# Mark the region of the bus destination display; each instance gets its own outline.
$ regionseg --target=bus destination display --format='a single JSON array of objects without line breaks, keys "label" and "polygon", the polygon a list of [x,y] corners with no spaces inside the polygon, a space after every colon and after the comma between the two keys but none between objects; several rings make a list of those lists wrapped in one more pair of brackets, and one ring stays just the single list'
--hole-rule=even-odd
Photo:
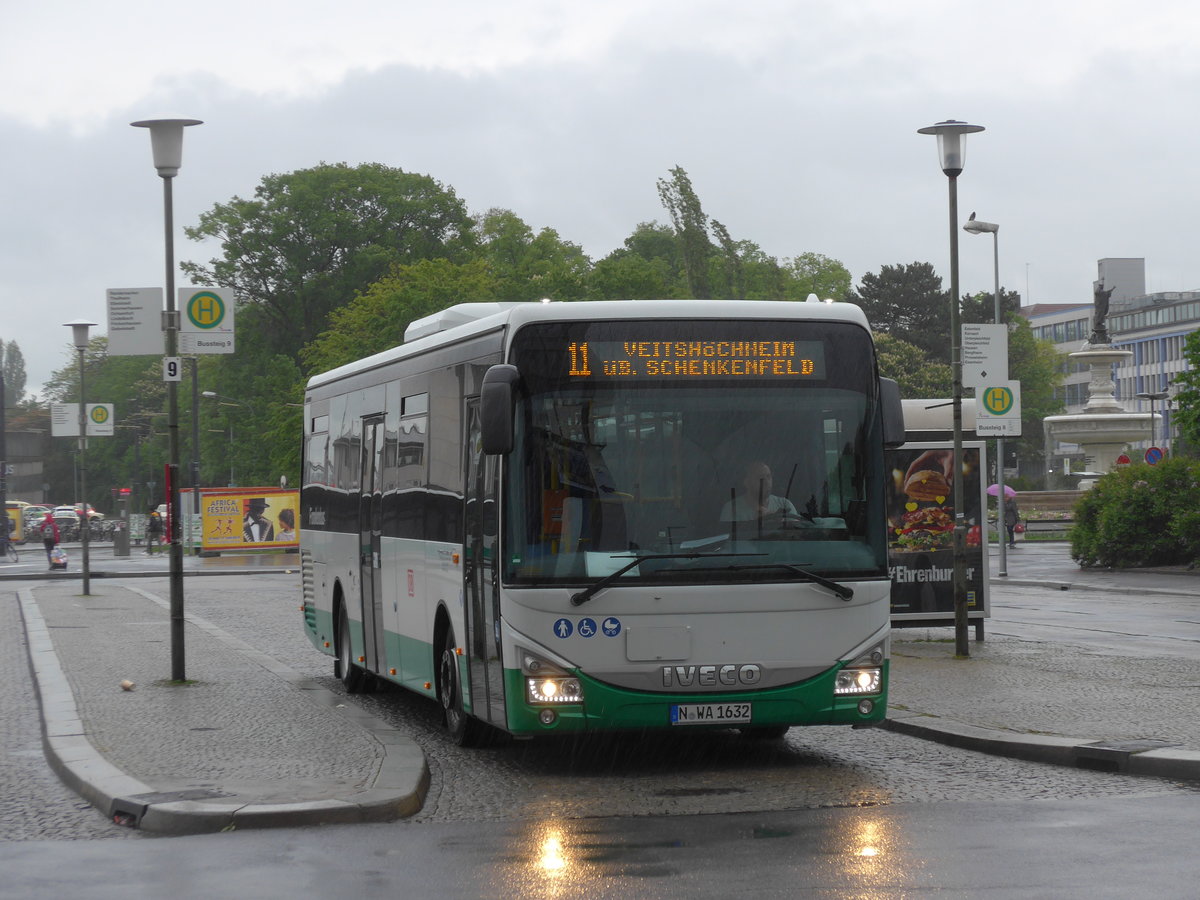
[{"label": "bus destination display", "polygon": [[629,378],[640,379],[667,378],[692,378],[825,379],[824,347],[821,341],[753,340],[736,339],[672,341],[650,340],[568,342],[565,363],[568,377],[587,379]]}]

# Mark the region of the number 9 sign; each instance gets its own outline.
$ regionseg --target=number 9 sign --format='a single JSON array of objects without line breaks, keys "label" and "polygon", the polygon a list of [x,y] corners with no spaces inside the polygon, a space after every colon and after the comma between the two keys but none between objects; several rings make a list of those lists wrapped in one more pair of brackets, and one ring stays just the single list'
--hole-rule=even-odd
[{"label": "number 9 sign", "polygon": [[163,382],[177,382],[181,381],[181,376],[182,366],[180,357],[163,357]]}]

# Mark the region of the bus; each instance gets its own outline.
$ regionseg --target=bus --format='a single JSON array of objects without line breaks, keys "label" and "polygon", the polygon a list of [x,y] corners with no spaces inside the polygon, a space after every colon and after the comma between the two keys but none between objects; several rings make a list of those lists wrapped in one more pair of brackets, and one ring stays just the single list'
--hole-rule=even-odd
[{"label": "bus", "polygon": [[448,734],[462,746],[488,742],[500,731],[518,738],[601,731],[735,728],[752,737],[780,737],[793,725],[871,724],[885,716],[890,648],[884,449],[904,441],[899,387],[878,375],[872,336],[862,310],[848,303],[665,300],[459,304],[410,324],[402,345],[310,378],[306,387],[301,499],[301,548],[304,627],[314,646],[330,656],[347,692],[389,681],[441,703]]}]

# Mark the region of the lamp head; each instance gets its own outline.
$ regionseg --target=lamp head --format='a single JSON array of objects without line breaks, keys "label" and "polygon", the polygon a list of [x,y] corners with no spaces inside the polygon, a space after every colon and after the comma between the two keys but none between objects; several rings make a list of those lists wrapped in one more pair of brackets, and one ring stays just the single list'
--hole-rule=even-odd
[{"label": "lamp head", "polygon": [[164,178],[174,177],[178,172],[181,165],[183,133],[183,127],[202,124],[202,120],[177,118],[164,119],[140,120],[130,124],[135,127],[144,127],[150,129],[154,164],[160,176]]},{"label": "lamp head", "polygon": [[63,324],[66,326],[72,328],[73,336],[73,343],[77,350],[82,351],[86,350],[88,343],[89,328],[98,324],[85,319],[79,319]]},{"label": "lamp head", "polygon": [[996,234],[999,228],[998,224],[990,223],[972,218],[964,224],[964,230],[973,234],[989,233]]},{"label": "lamp head", "polygon": [[940,164],[943,171],[948,177],[957,177],[962,171],[965,158],[965,135],[985,131],[984,127],[973,125],[957,120],[947,120],[936,124],[919,129],[917,133],[935,135],[938,139],[938,148]]}]

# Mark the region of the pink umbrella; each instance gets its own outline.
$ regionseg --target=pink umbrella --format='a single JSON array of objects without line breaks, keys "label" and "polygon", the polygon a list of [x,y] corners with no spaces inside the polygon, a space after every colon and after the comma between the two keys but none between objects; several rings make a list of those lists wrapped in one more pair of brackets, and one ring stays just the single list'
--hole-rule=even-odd
[{"label": "pink umbrella", "polygon": [[[994,483],[986,488],[986,493],[991,496],[998,496],[999,492],[999,485]],[[1004,487],[1005,498],[1014,498],[1017,492],[1007,484]]]}]

